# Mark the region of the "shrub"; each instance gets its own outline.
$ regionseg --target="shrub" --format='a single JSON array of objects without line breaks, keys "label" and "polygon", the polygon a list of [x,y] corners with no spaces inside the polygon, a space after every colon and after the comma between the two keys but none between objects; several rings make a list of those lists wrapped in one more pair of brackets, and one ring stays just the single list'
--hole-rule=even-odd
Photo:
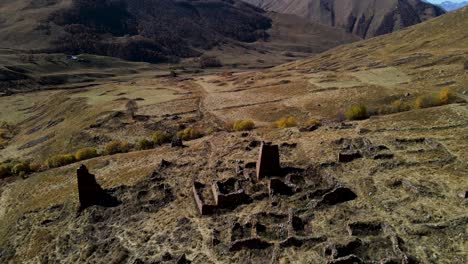
[{"label": "shrub", "polygon": [[50,168],[54,168],[64,166],[72,163],[75,162],[75,158],[74,155],[70,154],[58,154],[60,155],[55,155],[46,160],[46,165]]},{"label": "shrub", "polygon": [[15,175],[23,176],[31,171],[30,168],[29,164],[25,162],[22,162],[15,164],[11,170],[11,172]]},{"label": "shrub", "polygon": [[438,98],[433,97],[435,96],[423,95],[425,96],[421,96],[417,97],[414,103],[414,107],[417,109],[419,109],[431,107],[436,106],[440,103],[438,103]]},{"label": "shrub", "polygon": [[171,136],[170,134],[163,131],[158,131],[160,130],[156,131],[152,134],[152,139],[154,143],[154,144],[161,145],[165,143],[170,143],[171,141]]},{"label": "shrub", "polygon": [[119,153],[124,153],[129,151],[130,150],[130,146],[128,142],[118,141],[111,141],[105,145],[105,153],[109,155],[111,155]]},{"label": "shrub", "polygon": [[399,99],[392,102],[391,105],[395,110],[397,112],[409,111],[411,109],[411,105],[410,104],[406,102],[401,99]]},{"label": "shrub", "polygon": [[448,104],[452,96],[449,88],[447,87],[442,89],[441,89],[438,95],[438,99],[440,104]]},{"label": "shrub", "polygon": [[367,108],[363,105],[351,105],[345,112],[345,117],[349,120],[360,120],[364,119],[368,117]]},{"label": "shrub", "polygon": [[251,120],[237,120],[233,123],[232,128],[235,131],[244,131],[251,130],[255,128],[255,125],[253,121]]},{"label": "shrub", "polygon": [[139,150],[145,150],[150,149],[154,147],[154,143],[151,141],[145,138],[144,138],[142,139],[141,139],[137,142],[136,147]]},{"label": "shrub", "polygon": [[218,58],[214,56],[213,56],[204,55],[199,58],[199,64],[201,68],[217,67],[221,67],[222,65]]},{"label": "shrub", "polygon": [[95,148],[89,147],[87,148],[83,148],[76,151],[75,155],[75,159],[78,161],[89,159],[99,156],[97,151]]},{"label": "shrub", "polygon": [[190,140],[200,138],[202,135],[203,134],[199,131],[193,128],[189,127],[190,128],[185,128],[185,129],[178,132],[177,133],[177,137],[178,137],[183,140]]},{"label": "shrub", "polygon": [[42,164],[38,162],[34,162],[34,161],[30,163],[29,166],[31,172],[37,172],[43,169],[43,164]]},{"label": "shrub", "polygon": [[297,122],[295,117],[291,116],[286,116],[288,117],[283,117],[274,122],[274,126],[278,128],[284,128],[293,127],[297,126]]}]

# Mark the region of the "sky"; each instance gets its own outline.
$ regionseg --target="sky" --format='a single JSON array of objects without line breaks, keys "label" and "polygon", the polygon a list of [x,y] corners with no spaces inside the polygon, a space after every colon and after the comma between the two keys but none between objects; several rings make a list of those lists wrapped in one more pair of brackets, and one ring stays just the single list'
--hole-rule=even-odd
[{"label": "sky", "polygon": [[434,3],[438,4],[443,2],[448,1],[456,3],[460,3],[465,1],[467,0],[425,0],[428,2]]}]

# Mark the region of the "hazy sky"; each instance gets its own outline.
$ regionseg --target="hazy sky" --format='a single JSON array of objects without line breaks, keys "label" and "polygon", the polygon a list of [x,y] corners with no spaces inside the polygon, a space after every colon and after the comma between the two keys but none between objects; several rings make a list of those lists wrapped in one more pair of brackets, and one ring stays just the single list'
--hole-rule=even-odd
[{"label": "hazy sky", "polygon": [[447,1],[458,3],[463,2],[468,0],[426,0],[427,2],[436,3],[441,3]]}]

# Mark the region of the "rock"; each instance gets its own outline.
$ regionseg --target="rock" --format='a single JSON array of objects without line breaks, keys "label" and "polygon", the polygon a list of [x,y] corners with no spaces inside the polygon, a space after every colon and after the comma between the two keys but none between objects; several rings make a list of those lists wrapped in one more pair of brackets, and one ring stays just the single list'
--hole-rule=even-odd
[{"label": "rock", "polygon": [[319,124],[313,124],[308,126],[302,127],[298,130],[301,132],[311,132],[317,130],[319,128]]},{"label": "rock", "polygon": [[356,128],[356,133],[360,135],[365,134],[370,132],[370,130],[365,128]]},{"label": "rock", "polygon": [[232,242],[229,248],[230,251],[238,251],[245,248],[250,249],[264,249],[270,247],[272,244],[266,241],[259,238],[245,238],[247,239],[242,239]]},{"label": "rock", "polygon": [[468,190],[466,189],[462,191],[457,195],[461,198],[465,198],[464,199],[468,198]]},{"label": "rock", "polygon": [[355,255],[348,255],[348,256],[335,259],[327,261],[327,264],[358,264],[365,263],[360,258]]},{"label": "rock", "polygon": [[256,140],[251,140],[253,141],[249,142],[248,146],[246,148],[247,151],[249,151],[259,146],[261,142]]},{"label": "rock", "polygon": [[167,160],[162,159],[159,166],[159,169],[163,169],[168,167],[173,164],[169,161],[165,161]]},{"label": "rock", "polygon": [[276,178],[271,178],[268,183],[268,187],[270,195],[280,194],[281,195],[291,195],[294,193],[292,188],[285,183],[280,179]]},{"label": "rock", "polygon": [[295,148],[297,147],[297,143],[289,143],[285,142],[280,145],[282,148]]},{"label": "rock", "polygon": [[320,204],[333,205],[337,204],[356,199],[358,197],[357,196],[353,191],[346,187],[342,187],[340,186],[325,194],[322,199],[320,203]]},{"label": "rock", "polygon": [[384,159],[390,159],[394,158],[394,154],[390,153],[379,153],[373,156],[374,161],[375,160]]},{"label": "rock", "polygon": [[173,259],[173,256],[168,252],[166,252],[162,255],[161,260],[164,261],[169,261]]},{"label": "rock", "polygon": [[348,231],[351,236],[367,236],[374,235],[372,236],[378,235],[383,232],[383,227],[382,223],[378,222],[361,222],[357,221],[359,222],[353,222],[348,224],[347,229]]},{"label": "rock", "polygon": [[340,152],[338,157],[338,161],[341,162],[345,163],[350,162],[356,159],[362,158],[362,155],[359,151],[351,150],[350,151],[346,151]]},{"label": "rock", "polygon": [[182,139],[178,138],[180,137],[174,136],[172,139],[171,143],[171,147],[183,147],[183,144]]},{"label": "rock", "polygon": [[176,264],[189,264],[192,262],[189,260],[187,260],[185,254],[183,254],[179,256],[176,261]]},{"label": "rock", "polygon": [[[356,238],[345,243],[340,243],[332,242],[328,243],[324,249],[324,253],[326,257],[330,257],[335,260],[337,260],[344,257],[349,256],[353,254],[355,250],[362,246],[362,242],[361,240]],[[354,263],[352,262],[336,262],[339,263]]]}]

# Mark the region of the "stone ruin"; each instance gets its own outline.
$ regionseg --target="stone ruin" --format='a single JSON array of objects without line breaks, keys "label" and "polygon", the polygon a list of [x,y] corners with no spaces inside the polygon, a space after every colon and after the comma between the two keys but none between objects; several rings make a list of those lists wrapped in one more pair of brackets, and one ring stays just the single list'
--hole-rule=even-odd
[{"label": "stone ruin", "polygon": [[220,208],[228,208],[235,207],[241,204],[249,203],[251,199],[245,192],[240,183],[236,178],[230,178],[224,181],[215,181],[212,185],[212,189],[214,196],[215,204]]},{"label": "stone ruin", "polygon": [[[259,157],[256,163],[237,160],[230,162],[233,176],[207,184],[194,180],[192,188],[197,208],[201,215],[216,214],[212,227],[211,247],[218,252],[252,250],[249,254],[261,256],[280,249],[294,247],[307,247],[322,244],[324,256],[328,263],[372,263],[376,261],[384,263],[401,263],[401,260],[410,259],[400,244],[401,240],[391,226],[386,223],[377,221],[345,221],[349,236],[341,241],[337,241],[323,234],[317,234],[313,222],[314,216],[317,211],[356,199],[356,193],[332,176],[329,171],[316,164],[304,169],[281,167],[279,160],[279,145],[261,143]],[[386,148],[372,145],[367,142],[343,142],[348,146],[356,144],[364,146],[361,150],[364,157],[381,153]],[[270,199],[270,203],[264,203],[268,208],[256,209],[256,203],[264,199]],[[243,211],[232,213],[234,209],[245,204],[254,204]],[[226,168],[220,168],[224,173]]]},{"label": "stone ruin", "polygon": [[242,204],[250,203],[252,199],[245,191],[242,187],[242,182],[235,178],[229,178],[223,181],[214,181],[211,185],[211,187],[200,182],[194,181],[192,189],[197,207],[201,215],[206,215],[214,213],[216,210],[229,209],[233,209]]},{"label": "stone ruin", "polygon": [[352,162],[357,159],[363,158],[367,158],[377,160],[393,159],[394,154],[390,152],[388,147],[384,145],[377,145],[372,142],[366,138],[342,138],[334,142],[334,143],[338,145],[340,150],[338,154],[338,161],[344,163]]},{"label": "stone ruin", "polygon": [[80,208],[82,210],[90,206],[97,204],[101,192],[103,191],[100,185],[96,181],[95,175],[89,173],[87,168],[85,165],[81,165],[77,170],[78,189]]},{"label": "stone ruin", "polygon": [[91,206],[95,205],[99,205],[109,207],[117,205],[118,201],[113,197],[106,193],[96,181],[95,175],[90,174],[86,166],[82,164],[77,170],[78,193],[79,199],[79,212]]},{"label": "stone ruin", "polygon": [[269,143],[262,142],[260,147],[259,156],[256,165],[256,172],[257,180],[261,180],[263,178],[267,176],[281,176],[281,171],[279,153],[279,149],[278,145],[273,145]]}]

